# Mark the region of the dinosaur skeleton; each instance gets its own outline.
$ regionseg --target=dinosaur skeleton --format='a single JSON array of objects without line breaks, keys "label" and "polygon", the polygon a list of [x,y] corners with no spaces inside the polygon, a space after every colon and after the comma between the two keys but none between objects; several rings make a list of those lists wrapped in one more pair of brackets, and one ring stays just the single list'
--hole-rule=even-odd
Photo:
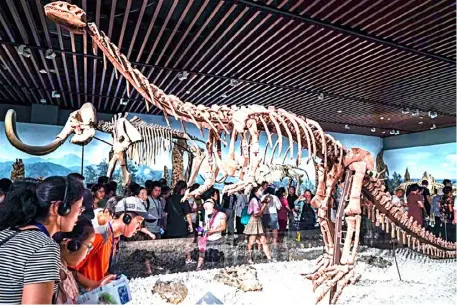
[{"label": "dinosaur skeleton", "polygon": [[[200,141],[200,140],[181,131],[158,125],[146,123],[136,116],[129,120],[127,119],[128,113],[114,115],[111,121],[97,121],[95,109],[91,103],[86,103],[78,110],[71,113],[63,130],[52,143],[44,146],[30,146],[23,143],[17,135],[16,128],[15,114],[14,110],[9,110],[5,118],[5,131],[8,139],[13,146],[20,150],[33,155],[40,155],[47,154],[55,150],[66,141],[69,136],[74,133],[71,142],[80,145],[85,145],[89,143],[95,135],[95,130],[111,134],[113,139],[112,149],[110,155],[107,176],[111,179],[117,163],[120,163],[122,174],[122,183],[125,188],[130,182],[130,175],[127,165],[127,159],[132,160],[135,164],[151,166],[156,164],[158,158],[161,154],[175,149],[177,145],[176,142],[181,141],[181,149],[187,152],[189,159],[189,169],[192,165],[193,153],[191,153],[199,148],[195,145],[189,146],[186,141]],[[182,170],[180,178],[182,179]]]},{"label": "dinosaur skeleton", "polygon": [[[209,170],[203,185],[186,196],[194,196],[202,193],[213,185],[219,172],[224,176],[233,176],[238,172],[240,182],[224,187],[225,192],[234,192],[256,184],[255,173],[261,163],[259,143],[260,132],[264,131],[272,148],[272,133],[277,134],[278,156],[282,153],[282,139],[284,134],[288,138],[290,158],[294,157],[294,143],[297,143],[296,166],[302,163],[302,149],[308,149],[310,158],[320,157],[321,162],[317,164],[318,172],[317,192],[311,203],[314,207],[318,208],[318,216],[325,246],[325,254],[320,258],[317,271],[307,276],[314,284],[314,288],[323,287],[316,301],[320,300],[337,286],[330,301],[335,303],[345,287],[350,283],[355,283],[359,278],[354,269],[358,245],[361,219],[361,197],[365,198],[373,203],[373,211],[384,214],[388,221],[399,228],[399,235],[406,235],[413,239],[413,246],[432,257],[455,257],[456,245],[433,236],[410,218],[405,218],[392,203],[390,194],[386,192],[382,181],[375,177],[370,177],[367,172],[374,169],[374,157],[368,152],[359,148],[348,150],[323,131],[317,122],[284,110],[256,105],[245,107],[213,105],[209,107],[182,102],[178,97],[166,94],[159,88],[153,84],[138,70],[133,67],[126,57],[94,23],[86,23],[84,11],[76,6],[58,0],[45,6],[45,13],[52,20],[76,34],[80,34],[85,31],[91,36],[93,48],[99,48],[103,55],[126,80],[128,86],[133,86],[145,99],[148,111],[151,104],[161,110],[168,122],[168,116],[173,116],[176,120],[195,124],[200,130],[204,128],[209,130],[209,136],[206,145],[206,155]],[[339,252],[339,244],[335,235],[341,234],[330,220],[330,212],[336,185],[345,180],[344,189],[348,190],[348,194],[343,197],[345,219],[347,226],[347,234],[340,258],[335,260],[333,254],[335,249]],[[230,136],[228,160],[221,161],[221,147],[223,133]],[[238,170],[238,163],[234,157],[238,136],[241,136],[241,149],[243,158],[242,171]]]}]

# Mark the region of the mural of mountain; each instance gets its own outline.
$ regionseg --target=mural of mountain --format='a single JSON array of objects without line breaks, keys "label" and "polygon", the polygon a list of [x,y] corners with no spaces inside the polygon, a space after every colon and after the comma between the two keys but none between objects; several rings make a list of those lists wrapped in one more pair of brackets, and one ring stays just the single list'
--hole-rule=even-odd
[{"label": "mural of mountain", "polygon": [[[57,175],[67,175],[73,171],[61,165],[48,162],[37,162],[35,163],[25,163],[25,169],[26,177],[31,177],[36,178],[41,176],[45,177]],[[0,165],[0,177],[5,177],[9,178],[12,168],[12,162],[2,162]]]},{"label": "mural of mountain", "polygon": [[[82,158],[78,155],[74,154],[67,154],[61,157],[46,159],[50,162],[63,165],[68,168],[73,167],[80,167],[81,165]],[[87,160],[84,160],[84,166],[86,166],[92,164],[92,163]]]}]

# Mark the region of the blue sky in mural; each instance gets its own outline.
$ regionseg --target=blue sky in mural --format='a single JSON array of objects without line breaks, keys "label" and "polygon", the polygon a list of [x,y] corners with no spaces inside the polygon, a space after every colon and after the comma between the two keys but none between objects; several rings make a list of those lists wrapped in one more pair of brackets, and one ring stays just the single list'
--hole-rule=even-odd
[{"label": "blue sky in mural", "polygon": [[391,175],[395,172],[399,173],[403,178],[406,168],[409,170],[411,178],[415,178],[420,179],[425,171],[426,171],[434,177],[439,180],[447,178],[453,179],[457,179],[457,154],[456,143],[447,143],[449,144],[432,145],[384,151],[384,162],[388,165],[390,174]]}]

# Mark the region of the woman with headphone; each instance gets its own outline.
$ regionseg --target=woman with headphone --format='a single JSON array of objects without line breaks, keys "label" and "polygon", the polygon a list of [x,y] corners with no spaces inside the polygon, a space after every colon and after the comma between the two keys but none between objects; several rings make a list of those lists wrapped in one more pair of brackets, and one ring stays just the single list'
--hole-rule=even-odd
[{"label": "woman with headphone", "polygon": [[38,183],[32,180],[15,182],[8,192],[5,203],[0,212],[0,304],[50,304],[53,300],[53,295],[59,281],[60,248],[51,237],[56,233],[72,231],[78,218],[82,211],[82,199],[83,187],[81,183],[73,178],[53,176]]}]

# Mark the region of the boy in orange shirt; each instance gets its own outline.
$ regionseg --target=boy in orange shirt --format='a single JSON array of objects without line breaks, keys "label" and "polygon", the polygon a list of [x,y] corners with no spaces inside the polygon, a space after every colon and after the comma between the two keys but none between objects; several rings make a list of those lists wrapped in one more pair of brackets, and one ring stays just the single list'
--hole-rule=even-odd
[{"label": "boy in orange shirt", "polygon": [[140,199],[135,197],[129,197],[125,198],[119,197],[113,197],[108,201],[107,206],[113,218],[106,224],[107,232],[105,237],[101,234],[96,234],[92,250],[82,262],[72,269],[77,270],[77,281],[84,287],[89,290],[105,285],[116,278],[116,275],[107,274],[115,255],[118,242],[121,235],[130,238],[140,229],[142,221],[146,220],[152,221],[156,219],[150,214],[148,214],[145,207]]}]

